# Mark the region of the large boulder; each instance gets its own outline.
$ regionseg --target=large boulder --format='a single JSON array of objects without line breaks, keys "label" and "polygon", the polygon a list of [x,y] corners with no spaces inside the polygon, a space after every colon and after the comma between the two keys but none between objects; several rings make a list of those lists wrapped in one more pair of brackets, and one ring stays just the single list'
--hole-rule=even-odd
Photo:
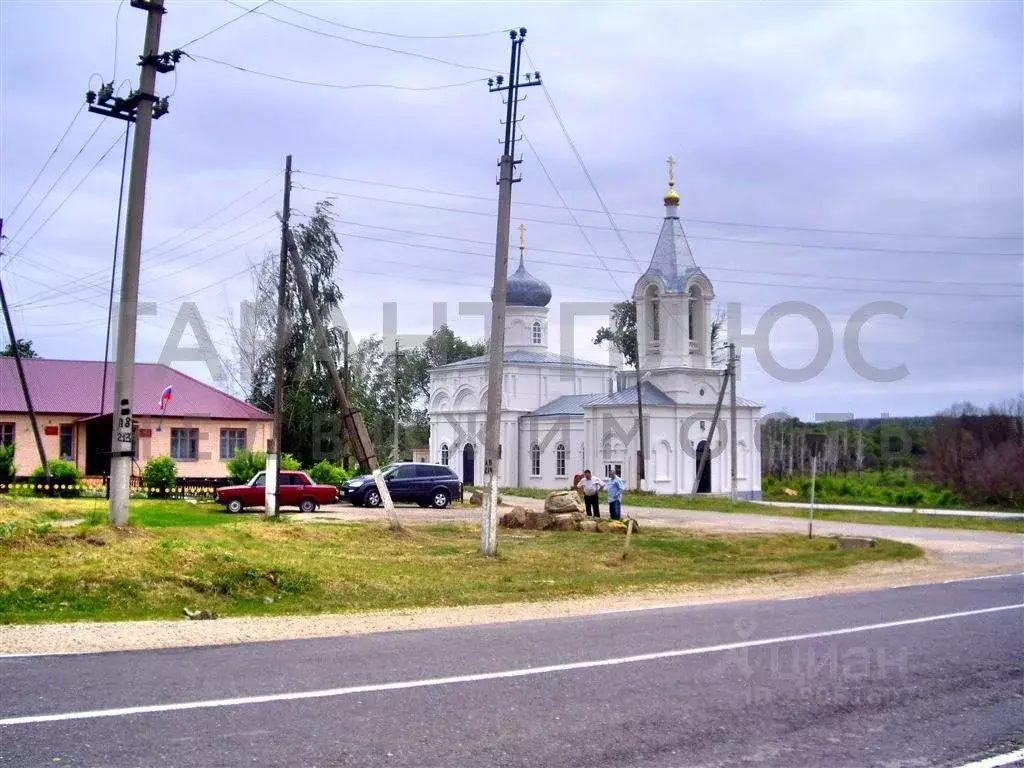
[{"label": "large boulder", "polygon": [[572,490],[560,490],[549,493],[545,500],[544,511],[551,514],[582,512],[584,511],[584,506],[576,491]]},{"label": "large boulder", "polygon": [[565,531],[570,531],[575,529],[575,522],[571,513],[558,513],[560,514],[551,515],[552,521],[550,527],[552,530]]},{"label": "large boulder", "polygon": [[525,528],[526,518],[528,510],[523,507],[518,506],[513,508],[499,518],[499,526],[507,528]]},{"label": "large boulder", "polygon": [[586,532],[598,532],[598,525],[597,521],[591,518],[587,518],[574,523],[576,530]]},{"label": "large boulder", "polygon": [[537,530],[544,530],[550,528],[554,519],[552,515],[546,512],[531,511],[526,512],[524,527],[528,529]]}]

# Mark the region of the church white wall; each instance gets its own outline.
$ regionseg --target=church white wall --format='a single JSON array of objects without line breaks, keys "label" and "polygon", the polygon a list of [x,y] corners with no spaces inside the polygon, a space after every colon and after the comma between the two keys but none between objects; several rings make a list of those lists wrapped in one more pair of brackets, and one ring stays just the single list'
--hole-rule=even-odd
[{"label": "church white wall", "polygon": [[[527,417],[519,419],[519,485],[523,487],[546,488],[569,487],[575,474],[584,470],[584,419],[580,416]],[[535,445],[540,449],[540,472],[534,475],[531,449]],[[565,473],[558,473],[558,445],[563,445],[565,452]]]}]

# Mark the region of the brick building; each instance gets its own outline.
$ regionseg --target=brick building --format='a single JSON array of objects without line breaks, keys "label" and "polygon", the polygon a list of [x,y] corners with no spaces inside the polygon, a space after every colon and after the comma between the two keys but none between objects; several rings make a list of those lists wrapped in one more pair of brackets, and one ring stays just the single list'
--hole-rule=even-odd
[{"label": "brick building", "polygon": [[[138,475],[148,458],[169,454],[177,464],[179,477],[226,477],[226,463],[240,447],[263,451],[272,433],[273,416],[163,364],[137,363],[134,375],[133,406],[135,412],[136,464],[133,473]],[[41,431],[47,458],[60,458],[73,462],[87,477],[108,474],[111,442],[114,364],[107,364],[106,393],[101,406],[104,363],[96,361],[79,361],[32,358],[23,360],[28,387]],[[16,475],[30,475],[40,462],[14,359],[0,356],[0,444],[15,444]],[[174,390],[161,418],[160,395],[168,385]]]}]

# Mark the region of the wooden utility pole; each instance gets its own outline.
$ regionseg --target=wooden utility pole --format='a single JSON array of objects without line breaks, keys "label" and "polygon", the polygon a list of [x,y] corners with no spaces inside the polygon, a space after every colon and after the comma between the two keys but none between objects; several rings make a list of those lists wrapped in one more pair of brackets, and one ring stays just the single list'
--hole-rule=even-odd
[{"label": "wooden utility pole", "polygon": [[738,445],[736,399],[736,367],[735,344],[729,343],[728,379],[730,391],[730,443],[731,451],[730,455],[731,473],[730,498],[732,502],[737,502],[738,469],[737,465]]},{"label": "wooden utility pole", "polygon": [[[347,400],[350,396],[350,381],[349,358],[349,330],[343,331],[343,387]],[[349,450],[348,445],[349,441],[343,431],[342,439],[343,441],[341,454],[342,456],[343,468],[347,471],[349,468]]]},{"label": "wooden utility pole", "polygon": [[492,294],[491,333],[489,350],[488,385],[484,463],[487,491],[482,504],[481,551],[486,556],[497,554],[497,505],[501,457],[500,416],[502,396],[505,320],[507,296],[507,280],[512,191],[514,168],[519,162],[514,159],[519,88],[541,85],[540,73],[526,73],[524,82],[520,80],[521,49],[526,35],[526,29],[510,30],[511,48],[508,82],[500,74],[487,82],[491,92],[507,91],[504,146],[500,164],[496,248]]},{"label": "wooden utility pole", "polygon": [[[111,452],[109,520],[115,526],[125,526],[128,521],[133,452],[133,412],[132,407],[141,248],[151,130],[154,113],[156,75],[158,71],[171,71],[170,59],[159,54],[161,23],[164,11],[163,0],[132,0],[132,7],[144,9],[147,13],[144,48],[139,62],[142,68],[139,89],[123,104],[116,100],[113,110],[105,114],[136,122],[129,186],[114,378],[113,426]],[[164,101],[157,105],[162,115],[168,109]],[[90,108],[94,111],[103,111],[104,107]],[[101,104],[107,94],[100,93]]]},{"label": "wooden utility pole", "polygon": [[[392,530],[401,528],[388,488],[380,470],[373,446],[360,413],[351,409],[336,361],[331,354],[324,354],[324,361],[328,369],[335,396],[342,409],[345,431],[361,467],[372,474]],[[319,350],[330,350],[328,338],[320,315],[316,307],[305,269],[290,229],[286,229],[287,246],[295,276],[303,302],[310,314]]]},{"label": "wooden utility pole", "polygon": [[399,345],[399,341],[396,337],[395,343],[394,356],[394,392],[393,415],[393,446],[392,451],[393,461],[400,461],[400,452],[399,439],[400,435],[399,424],[399,409],[400,375],[399,358],[400,354]]},{"label": "wooden utility pole", "polygon": [[[0,278],[0,302],[13,355],[36,444],[37,449],[44,472],[45,480],[48,488],[51,480],[49,468],[41,435],[32,402],[31,396],[18,347],[18,340],[15,335],[11,318],[3,287],[2,278]],[[2,241],[3,219],[0,219],[0,239]]]},{"label": "wooden utility pole", "polygon": [[290,208],[292,156],[288,154],[285,165],[283,199],[281,219],[282,227],[279,260],[278,301],[276,324],[273,445],[274,451],[268,453],[266,501],[265,514],[269,517],[275,516],[279,510],[278,491],[280,484],[280,458],[283,451],[284,372],[285,327],[287,320],[287,294],[288,254],[287,235],[290,219]]}]

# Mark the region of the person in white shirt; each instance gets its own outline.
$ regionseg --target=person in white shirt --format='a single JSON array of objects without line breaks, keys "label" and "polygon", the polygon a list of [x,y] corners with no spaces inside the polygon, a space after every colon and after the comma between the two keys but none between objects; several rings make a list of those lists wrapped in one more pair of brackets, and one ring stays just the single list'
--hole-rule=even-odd
[{"label": "person in white shirt", "polygon": [[600,517],[599,500],[599,492],[604,486],[604,482],[592,476],[591,472],[588,468],[584,473],[584,477],[580,479],[577,487],[583,491],[585,507],[587,516]]}]

